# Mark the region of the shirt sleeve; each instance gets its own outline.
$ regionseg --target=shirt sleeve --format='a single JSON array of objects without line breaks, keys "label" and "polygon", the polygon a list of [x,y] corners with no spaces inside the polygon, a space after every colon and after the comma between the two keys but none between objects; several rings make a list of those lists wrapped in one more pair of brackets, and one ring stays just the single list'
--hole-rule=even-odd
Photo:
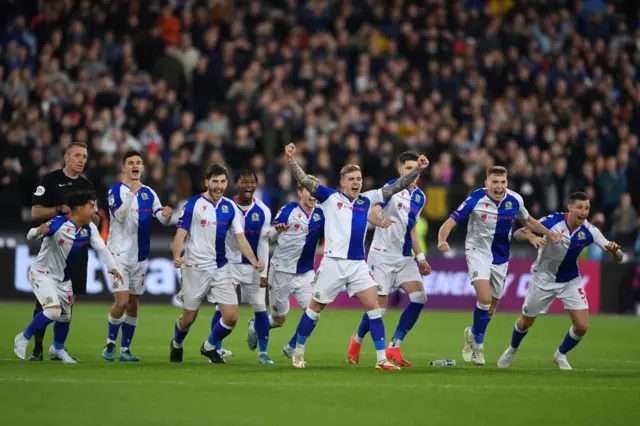
[{"label": "shirt sleeve", "polygon": [[49,226],[49,232],[48,232],[42,236],[44,237],[48,237],[54,235],[61,227],[66,221],[66,217],[62,215],[58,216],[56,216],[47,222]]},{"label": "shirt sleeve", "polygon": [[517,213],[516,212],[516,217],[520,220],[524,220],[524,221],[528,220],[529,216],[529,213],[525,206],[524,201],[520,195],[516,193],[516,198],[519,204],[519,209]]},{"label": "shirt sleeve", "polygon": [[293,211],[294,207],[295,206],[291,204],[287,204],[280,209],[275,218],[273,221],[273,225],[288,224],[288,221],[292,211]]},{"label": "shirt sleeve", "polygon": [[177,224],[177,228],[183,229],[189,231],[191,226],[192,218],[194,210],[195,202],[192,198],[183,207],[178,220]]},{"label": "shirt sleeve", "polygon": [[240,209],[233,202],[234,216],[230,228],[233,235],[235,235],[244,232],[244,216]]},{"label": "shirt sleeve", "polygon": [[315,192],[314,197],[318,199],[321,203],[323,203],[333,194],[338,191],[334,190],[322,185],[319,185]]},{"label": "shirt sleeve", "polygon": [[590,231],[593,236],[593,242],[599,247],[603,250],[605,250],[605,247],[609,242],[604,236],[599,229],[592,225],[591,224]]},{"label": "shirt sleeve", "polygon": [[114,185],[109,189],[107,197],[109,209],[112,214],[115,215],[115,212],[122,206],[123,202],[120,191],[120,185]]},{"label": "shirt sleeve", "polygon": [[457,224],[469,217],[476,205],[479,199],[472,195],[465,200],[461,204],[450,216]]},{"label": "shirt sleeve", "polygon": [[154,198],[152,207],[153,213],[156,218],[162,225],[167,226],[171,225],[172,216],[166,217],[162,215],[162,211],[164,207],[160,201],[156,193],[150,187],[149,189],[152,194]]},{"label": "shirt sleeve", "polygon": [[372,206],[381,203],[385,201],[383,196],[382,193],[382,189],[374,189],[376,190],[371,190],[361,194],[364,197],[370,200]]},{"label": "shirt sleeve", "polygon": [[89,224],[90,230],[90,241],[91,247],[95,250],[102,262],[106,265],[108,270],[114,269],[117,266],[112,254],[106,246],[101,236],[97,227],[92,223]]},{"label": "shirt sleeve", "polygon": [[54,184],[53,180],[50,174],[46,174],[42,179],[36,189],[32,197],[31,204],[34,206],[38,205],[47,207],[51,207],[56,206],[56,201],[54,198],[54,189],[52,185]]}]

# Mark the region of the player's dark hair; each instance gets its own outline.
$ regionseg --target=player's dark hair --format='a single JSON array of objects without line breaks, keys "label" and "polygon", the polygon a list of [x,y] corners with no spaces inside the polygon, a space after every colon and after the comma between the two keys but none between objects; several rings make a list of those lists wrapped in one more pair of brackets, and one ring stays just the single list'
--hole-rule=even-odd
[{"label": "player's dark hair", "polygon": [[91,190],[81,190],[83,191],[78,191],[70,193],[67,197],[67,205],[72,211],[74,208],[86,205],[90,201],[96,200],[96,195],[95,191]]},{"label": "player's dark hair", "polygon": [[253,171],[249,170],[242,170],[235,175],[235,183],[238,183],[241,178],[246,177],[254,177],[254,178],[257,184],[258,182],[258,177]]},{"label": "player's dark hair", "polygon": [[124,155],[122,160],[122,164],[125,165],[128,158],[135,157],[137,156],[143,159],[143,157],[141,153],[139,151],[135,150],[128,150]]},{"label": "player's dark hair", "polygon": [[228,172],[226,168],[222,165],[217,163],[215,163],[208,166],[205,172],[205,179],[207,180],[214,176],[218,176],[223,175],[228,178]]},{"label": "player's dark hair", "polygon": [[87,144],[80,142],[72,142],[68,147],[65,152],[65,155],[68,155],[72,149],[73,147],[77,147],[85,149],[89,149],[88,148]]},{"label": "player's dark hair", "polygon": [[572,204],[576,202],[577,201],[589,201],[589,199],[588,195],[584,192],[582,192],[578,191],[571,194],[569,199],[569,203]]},{"label": "player's dark hair", "polygon": [[406,162],[409,161],[418,161],[419,157],[420,156],[416,153],[411,151],[406,151],[401,154],[398,158],[399,163],[402,165]]}]

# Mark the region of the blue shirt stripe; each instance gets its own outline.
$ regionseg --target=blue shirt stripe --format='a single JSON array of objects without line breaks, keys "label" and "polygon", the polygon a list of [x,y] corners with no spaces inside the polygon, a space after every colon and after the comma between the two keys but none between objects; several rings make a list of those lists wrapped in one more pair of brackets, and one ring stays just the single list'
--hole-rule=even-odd
[{"label": "blue shirt stripe", "polygon": [[360,196],[353,202],[353,207],[350,238],[348,250],[347,258],[351,260],[364,260],[364,243],[366,232],[368,215],[370,204],[370,199]]}]

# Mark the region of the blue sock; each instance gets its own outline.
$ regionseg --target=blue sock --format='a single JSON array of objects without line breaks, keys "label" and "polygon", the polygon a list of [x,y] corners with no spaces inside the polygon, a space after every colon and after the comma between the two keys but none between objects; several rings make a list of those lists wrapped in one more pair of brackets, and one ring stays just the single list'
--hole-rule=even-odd
[{"label": "blue sock", "polygon": [[210,345],[215,345],[217,350],[217,343],[221,342],[226,337],[232,332],[233,328],[229,327],[225,325],[221,319],[214,326],[207,340]]},{"label": "blue sock", "polygon": [[369,325],[370,323],[370,328],[371,336],[373,340],[376,351],[385,350],[386,346],[385,339],[385,332],[384,323],[381,315],[376,318],[370,318]]},{"label": "blue sock", "polygon": [[523,331],[518,328],[516,323],[512,332],[511,345],[511,347],[515,349],[519,348],[520,345],[522,341],[527,334],[528,333],[528,329]]},{"label": "blue sock", "polygon": [[575,347],[579,343],[582,338],[581,336],[577,336],[573,331],[573,327],[572,326],[566,334],[564,339],[562,343],[558,348],[558,350],[561,354],[565,354]]},{"label": "blue sock", "polygon": [[[215,325],[219,323],[222,317],[222,314],[220,310],[216,309],[215,309],[211,324],[211,329],[212,331],[215,326]],[[219,352],[222,348],[222,342],[221,340],[217,342],[216,343],[216,348]]]},{"label": "blue sock", "polygon": [[262,353],[266,353],[267,351],[269,334],[270,328],[270,324],[268,315],[265,310],[261,312],[255,312],[254,315],[255,320],[254,325],[255,330],[258,338],[259,352]]},{"label": "blue sock", "polygon": [[475,341],[477,344],[481,344],[484,342],[484,338],[488,324],[490,320],[489,312],[488,310],[480,309],[477,305],[474,311],[474,319],[472,328],[472,332],[475,337]]},{"label": "blue sock", "polygon": [[[294,333],[288,344],[290,348],[295,348],[297,339],[297,333]],[[314,326],[315,328],[315,323]]]},{"label": "blue sock", "polygon": [[410,302],[403,312],[399,321],[399,323],[394,334],[394,339],[403,340],[408,332],[411,330],[416,323],[425,304],[420,303]]},{"label": "blue sock", "polygon": [[137,317],[130,317],[125,315],[123,320],[122,327],[121,350],[123,348],[128,349],[131,345],[132,340],[134,336],[135,331],[137,324]]},{"label": "blue sock", "polygon": [[369,317],[365,311],[362,318],[356,334],[360,339],[363,339],[370,330],[370,322]]},{"label": "blue sock", "polygon": [[53,329],[54,330],[53,339],[53,346],[56,350],[60,350],[64,349],[65,344],[70,328],[70,322],[61,322],[55,321]]},{"label": "blue sock", "polygon": [[108,320],[108,340],[115,343],[117,339],[122,322],[122,318],[113,318],[109,313]]},{"label": "blue sock", "polygon": [[189,332],[189,328],[183,331],[178,327],[178,321],[180,320],[177,320],[175,325],[174,328],[174,340],[176,344],[181,345]]},{"label": "blue sock", "polygon": [[32,318],[32,320],[23,333],[23,334],[26,339],[30,339],[36,332],[47,327],[47,326],[54,321],[50,319],[44,315],[44,312],[40,312]]},{"label": "blue sock", "polygon": [[319,315],[310,309],[308,309],[303,315],[298,325],[297,330],[297,344],[304,345],[314,329],[316,324],[316,321]]}]

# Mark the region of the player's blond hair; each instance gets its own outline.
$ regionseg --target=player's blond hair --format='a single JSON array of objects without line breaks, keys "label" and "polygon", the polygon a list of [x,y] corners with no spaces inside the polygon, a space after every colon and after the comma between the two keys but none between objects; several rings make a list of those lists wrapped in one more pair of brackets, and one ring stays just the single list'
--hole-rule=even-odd
[{"label": "player's blond hair", "polygon": [[501,176],[504,175],[508,175],[508,172],[506,168],[502,166],[490,166],[486,171],[486,175],[488,179],[490,175],[497,175]]},{"label": "player's blond hair", "polygon": [[345,175],[352,172],[357,172],[355,171],[361,172],[361,168],[357,165],[346,165],[341,169],[340,173],[341,179],[344,178]]},{"label": "player's blond hair", "polygon": [[[307,177],[311,180],[319,184],[320,183],[318,178],[313,175],[309,174],[307,174]],[[297,183],[297,190],[301,191],[306,187],[300,183]]]}]

